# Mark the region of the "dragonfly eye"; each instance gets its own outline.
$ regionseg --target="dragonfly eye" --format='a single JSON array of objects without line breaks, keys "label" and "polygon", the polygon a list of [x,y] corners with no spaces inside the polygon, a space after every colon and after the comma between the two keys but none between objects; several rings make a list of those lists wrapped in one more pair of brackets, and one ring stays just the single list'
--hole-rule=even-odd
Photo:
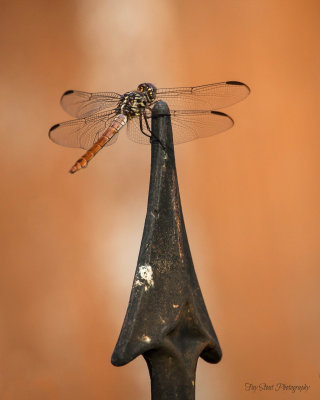
[{"label": "dragonfly eye", "polygon": [[151,88],[149,88],[148,91],[148,93],[151,99],[154,99],[156,96],[156,90]]},{"label": "dragonfly eye", "polygon": [[155,86],[153,84],[149,83],[146,84],[146,85],[148,93],[151,99],[155,99],[156,97],[157,90]]}]

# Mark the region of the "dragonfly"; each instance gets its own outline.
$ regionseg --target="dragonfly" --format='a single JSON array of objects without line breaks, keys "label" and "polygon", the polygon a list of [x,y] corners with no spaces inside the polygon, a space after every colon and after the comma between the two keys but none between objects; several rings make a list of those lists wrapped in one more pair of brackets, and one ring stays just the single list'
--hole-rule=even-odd
[{"label": "dragonfly", "polygon": [[87,150],[83,156],[77,160],[69,172],[74,173],[86,167],[91,159],[104,147],[114,144],[118,137],[119,132],[126,124],[129,139],[141,144],[147,144],[155,138],[150,127],[152,108],[158,100],[163,100],[168,104],[172,123],[174,145],[200,138],[204,138],[225,131],[233,126],[234,122],[230,116],[217,110],[230,106],[246,98],[250,94],[250,89],[246,84],[236,81],[228,81],[218,83],[190,87],[158,88],[150,83],[142,83],[138,85],[137,89],[121,94],[114,92],[106,92],[92,93],[75,90],[68,90],[61,97],[61,105],[64,110],[76,119],[56,124],[49,131],[49,138],[55,143],[68,147],[81,148]]}]

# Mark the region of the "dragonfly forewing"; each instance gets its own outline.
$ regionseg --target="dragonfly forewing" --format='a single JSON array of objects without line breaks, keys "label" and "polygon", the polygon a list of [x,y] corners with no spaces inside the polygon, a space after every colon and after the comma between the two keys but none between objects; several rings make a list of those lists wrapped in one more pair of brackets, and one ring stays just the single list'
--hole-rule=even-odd
[{"label": "dragonfly forewing", "polygon": [[182,110],[187,109],[189,110],[204,109],[218,110],[230,106],[243,100],[249,95],[250,91],[248,86],[240,82],[234,81],[230,81],[226,82],[223,82],[211,84],[192,87],[184,87],[167,89],[165,88],[156,90],[158,98],[164,100],[168,105],[170,109]]},{"label": "dragonfly forewing", "polygon": [[71,90],[67,90],[62,96],[60,101],[63,108],[66,112],[73,116],[77,118],[84,118],[89,116],[100,111],[115,108],[119,101],[121,96],[120,94],[113,92],[89,93],[81,91]]}]

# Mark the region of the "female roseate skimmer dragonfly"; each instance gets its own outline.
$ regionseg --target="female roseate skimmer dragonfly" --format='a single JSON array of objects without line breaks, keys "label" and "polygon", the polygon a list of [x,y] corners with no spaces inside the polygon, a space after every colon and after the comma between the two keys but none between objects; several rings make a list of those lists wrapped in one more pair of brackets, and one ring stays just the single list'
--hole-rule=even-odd
[{"label": "female roseate skimmer dragonfly", "polygon": [[65,111],[78,119],[56,124],[49,131],[49,136],[52,141],[63,146],[82,148],[88,151],[73,165],[70,172],[74,173],[87,166],[89,161],[105,146],[113,144],[117,139],[120,129],[127,124],[127,131],[130,139],[141,144],[148,144],[153,136],[150,128],[151,114],[151,107],[159,100],[165,101],[169,107],[173,130],[173,139],[176,144],[210,136],[226,130],[233,126],[233,119],[226,114],[216,110],[232,105],[246,98],[250,92],[249,87],[243,83],[235,81],[217,83],[192,87],[165,88],[157,89],[152,83],[143,83],[139,85],[136,91],[127,92],[123,95],[113,92],[88,93],[83,91],[69,90],[62,95],[61,104]]}]

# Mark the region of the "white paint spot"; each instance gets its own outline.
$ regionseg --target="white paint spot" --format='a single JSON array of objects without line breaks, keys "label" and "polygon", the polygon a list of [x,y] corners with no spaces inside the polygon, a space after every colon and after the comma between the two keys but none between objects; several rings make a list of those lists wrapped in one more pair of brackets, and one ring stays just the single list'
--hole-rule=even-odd
[{"label": "white paint spot", "polygon": [[152,267],[149,265],[139,266],[138,273],[143,283],[138,279],[135,281],[140,283],[134,286],[140,285],[139,286],[144,283],[145,285],[145,291],[148,291],[150,287],[152,287],[154,286],[153,275]]},{"label": "white paint spot", "polygon": [[144,335],[143,334],[141,338],[142,340],[143,341],[149,343],[151,342],[151,338],[148,336]]},{"label": "white paint spot", "polygon": [[141,286],[144,284],[139,280],[137,280],[139,279],[135,280],[133,287],[134,285],[134,287]]},{"label": "white paint spot", "polygon": [[180,305],[173,304],[173,306],[172,304],[173,308],[178,308],[179,306]]}]

